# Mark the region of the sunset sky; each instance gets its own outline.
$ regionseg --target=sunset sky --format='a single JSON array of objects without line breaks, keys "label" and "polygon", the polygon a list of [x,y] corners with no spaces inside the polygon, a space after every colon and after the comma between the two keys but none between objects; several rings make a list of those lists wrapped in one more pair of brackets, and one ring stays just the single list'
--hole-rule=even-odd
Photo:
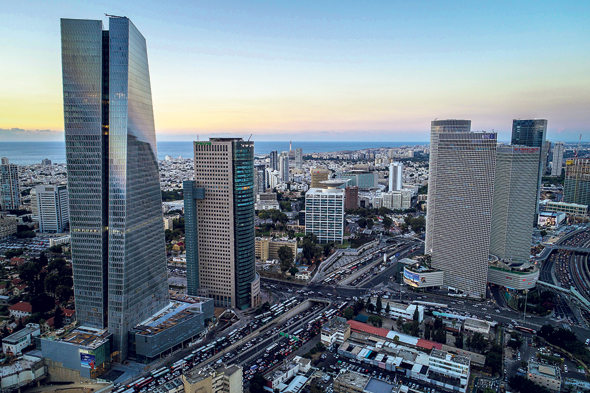
[{"label": "sunset sky", "polygon": [[508,139],[513,118],[546,118],[549,122],[548,140],[575,141],[582,132],[584,141],[590,141],[590,1],[518,1],[253,1],[55,1],[8,1],[3,3],[0,38],[0,140],[63,140],[60,34],[60,18],[102,19],[108,28],[105,13],[128,16],[147,39],[156,128],[159,140],[192,140],[198,135],[254,134],[256,140],[315,140],[428,141],[431,119],[471,118],[473,130],[499,130],[501,139]]}]

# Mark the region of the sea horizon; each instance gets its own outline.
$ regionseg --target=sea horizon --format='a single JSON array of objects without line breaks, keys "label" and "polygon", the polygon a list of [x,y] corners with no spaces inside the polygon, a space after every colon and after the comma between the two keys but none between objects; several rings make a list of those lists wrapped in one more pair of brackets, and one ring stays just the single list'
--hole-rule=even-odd
[{"label": "sea horizon", "polygon": [[[0,157],[8,157],[10,162],[19,165],[27,165],[40,164],[43,159],[48,158],[54,163],[66,163],[65,142],[10,142],[0,142]],[[302,148],[304,154],[344,151],[354,151],[367,149],[390,148],[397,148],[405,146],[427,146],[430,142],[406,142],[362,141],[328,142],[307,141],[309,142],[291,142],[292,149]],[[158,160],[164,160],[166,156],[189,158],[193,158],[192,141],[164,141],[157,142],[158,154]],[[288,152],[290,141],[255,141],[255,155],[269,154],[272,150]]]}]

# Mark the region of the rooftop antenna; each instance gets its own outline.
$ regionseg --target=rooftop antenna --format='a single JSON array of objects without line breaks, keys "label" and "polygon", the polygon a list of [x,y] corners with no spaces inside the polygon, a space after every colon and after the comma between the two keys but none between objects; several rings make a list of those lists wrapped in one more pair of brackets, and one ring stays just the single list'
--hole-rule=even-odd
[{"label": "rooftop antenna", "polygon": [[125,18],[125,16],[121,16],[111,15],[105,13],[105,16],[112,18]]},{"label": "rooftop antenna", "polygon": [[252,133],[248,139],[249,142],[251,138],[253,134]]}]

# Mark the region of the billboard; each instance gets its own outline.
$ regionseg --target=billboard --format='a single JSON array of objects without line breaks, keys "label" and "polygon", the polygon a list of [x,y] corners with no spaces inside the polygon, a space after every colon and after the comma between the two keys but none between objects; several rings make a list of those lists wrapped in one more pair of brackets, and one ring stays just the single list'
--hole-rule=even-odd
[{"label": "billboard", "polygon": [[539,215],[538,218],[538,224],[539,226],[550,227],[555,227],[557,223],[556,220],[556,216]]},{"label": "billboard", "polygon": [[404,283],[414,286],[418,286],[420,282],[420,277],[418,273],[415,273],[410,271],[406,269],[404,269]]},{"label": "billboard", "polygon": [[84,353],[80,353],[81,366],[87,368],[95,369],[96,365],[95,360],[95,356],[92,354]]}]

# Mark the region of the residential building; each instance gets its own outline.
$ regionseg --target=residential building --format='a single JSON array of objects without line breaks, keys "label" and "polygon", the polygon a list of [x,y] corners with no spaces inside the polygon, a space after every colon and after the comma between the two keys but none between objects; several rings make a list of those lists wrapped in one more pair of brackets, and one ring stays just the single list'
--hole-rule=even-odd
[{"label": "residential building", "polygon": [[264,165],[255,165],[254,168],[254,192],[257,197],[260,193],[264,193],[266,190],[266,166]]},{"label": "residential building", "polygon": [[121,361],[127,357],[128,332],[140,322],[157,313],[169,304],[167,267],[159,174],[146,41],[134,24],[127,17],[109,17],[109,30],[103,30],[102,20],[74,19],[61,19],[61,29],[64,115],[72,257],[77,320],[85,328],[99,330],[106,328],[113,334],[113,350]]},{"label": "residential building", "polygon": [[52,165],[52,161],[50,159],[46,158],[42,160],[41,165],[46,166],[50,166]]},{"label": "residential building", "polygon": [[20,302],[13,305],[8,308],[10,315],[11,316],[18,320],[19,319],[27,317],[32,315],[32,307],[30,303],[28,302],[20,301]]},{"label": "residential building", "polygon": [[0,240],[13,235],[17,233],[17,220],[16,216],[0,214]]},{"label": "residential building", "polygon": [[20,186],[18,172],[18,167],[14,164],[10,164],[9,159],[3,156],[0,160],[0,209],[5,210],[15,210],[20,208],[21,202]]},{"label": "residential building", "polygon": [[359,205],[358,202],[358,198],[359,188],[356,186],[347,186],[345,189],[345,209],[357,209]]},{"label": "residential building", "polygon": [[549,150],[546,143],[547,120],[543,119],[513,119],[512,134],[511,144],[537,148],[541,149],[539,158],[538,183],[536,194],[536,213],[539,213],[538,206],[540,195],[541,182],[542,176],[545,172],[547,159]]},{"label": "residential building", "polygon": [[270,154],[270,164],[269,169],[272,171],[279,170],[278,151],[271,151]]},{"label": "residential building", "polygon": [[302,169],[303,161],[303,149],[301,148],[296,148],[295,151],[295,167],[298,169]]},{"label": "residential building", "polygon": [[563,202],[572,203],[582,205],[590,205],[590,159],[584,158],[575,158],[566,160],[566,165],[564,187],[564,193]]},{"label": "residential building", "polygon": [[174,219],[179,217],[163,217],[164,227],[165,230],[171,230],[175,229],[173,227]]},{"label": "residential building", "polygon": [[555,142],[555,145],[553,149],[553,158],[551,168],[551,176],[555,176],[557,177],[561,176],[563,167],[563,156],[565,147],[563,142]]},{"label": "residential building", "polygon": [[470,359],[464,356],[456,355],[436,349],[432,349],[428,364],[428,374],[431,380],[434,380],[436,385],[441,385],[448,382],[448,379],[458,381],[456,386],[460,387],[459,391],[464,392],[466,391],[470,373]]},{"label": "residential building", "polygon": [[344,343],[350,336],[350,331],[351,327],[347,322],[345,318],[339,317],[333,317],[332,319],[322,325],[321,334],[321,343],[328,347],[335,343],[340,344]]},{"label": "residential building", "polygon": [[286,246],[291,250],[294,260],[297,254],[297,241],[293,239],[294,240],[275,240],[271,238],[255,238],[255,252],[256,258],[260,259],[263,262],[268,261],[266,260],[280,259],[278,253],[279,249]]},{"label": "residential building", "polygon": [[539,160],[539,148],[533,147],[514,146],[501,146],[497,148],[495,181],[494,185],[490,247],[490,253],[503,260],[525,262],[530,259],[531,239],[535,218],[538,164]]},{"label": "residential building", "polygon": [[266,373],[264,377],[269,383],[274,391],[280,385],[285,383],[289,379],[294,376],[299,372],[299,368],[300,362],[290,361],[281,364],[276,368],[270,372]]},{"label": "residential building", "polygon": [[311,233],[317,236],[319,243],[326,243],[333,242],[342,244],[344,232],[344,208],[345,190],[338,188],[320,189],[322,188],[312,188],[306,193],[305,206],[305,234]]},{"label": "residential building", "polygon": [[321,168],[313,168],[310,170],[311,174],[311,180],[310,189],[313,188],[326,188],[321,182],[329,179],[329,176],[331,172],[329,169]]},{"label": "residential building", "polygon": [[456,288],[475,297],[485,296],[486,290],[496,161],[496,133],[478,132],[470,132],[470,120],[432,120],[429,188],[428,193],[428,212],[426,222],[425,252],[431,255],[431,267],[444,271],[444,286]]},{"label": "residential building", "polygon": [[290,181],[289,174],[289,167],[290,163],[289,152],[282,152],[280,156],[279,157],[279,168],[280,180],[285,183],[287,183]]},{"label": "residential building", "polygon": [[394,162],[389,165],[389,191],[400,191],[403,187],[403,164],[399,162]]},{"label": "residential building", "polygon": [[552,391],[559,392],[561,389],[561,384],[562,380],[561,375],[561,371],[559,367],[546,364],[540,364],[533,361],[529,361],[527,369],[527,378],[533,382],[538,384]]},{"label": "residential building", "polygon": [[405,210],[411,208],[412,198],[413,194],[411,190],[407,190],[403,190],[395,191],[391,191],[386,193],[382,193],[381,196],[380,202],[376,203],[373,203],[374,207],[384,207],[395,210]]},{"label": "residential building", "polygon": [[551,201],[546,204],[546,211],[551,212],[565,213],[569,215],[584,217],[588,215],[588,205],[582,205],[574,203],[558,202]]},{"label": "residential building", "polygon": [[14,355],[21,354],[23,349],[27,348],[33,344],[33,338],[39,336],[41,333],[40,326],[39,324],[29,323],[26,327],[17,332],[10,335],[2,339],[2,349],[5,354],[9,354],[9,353]]},{"label": "residential building", "polygon": [[69,223],[69,214],[67,186],[43,185],[35,186],[35,205],[37,213],[37,217],[39,222],[39,232],[44,233],[64,233]]},{"label": "residential building", "polygon": [[256,195],[256,199],[255,210],[280,210],[280,205],[277,199],[277,194],[273,192],[267,193],[261,193]]},{"label": "residential building", "polygon": [[257,306],[260,301],[260,279],[255,270],[255,249],[254,212],[255,205],[254,184],[254,142],[244,141],[240,138],[210,138],[209,142],[194,142],[195,164],[195,181],[184,181],[185,219],[187,262],[187,275],[188,295],[212,297],[216,306],[243,309]]},{"label": "residential building", "polygon": [[334,393],[363,393],[365,389],[371,378],[369,375],[362,374],[348,370],[338,374],[334,381],[333,385]]}]

